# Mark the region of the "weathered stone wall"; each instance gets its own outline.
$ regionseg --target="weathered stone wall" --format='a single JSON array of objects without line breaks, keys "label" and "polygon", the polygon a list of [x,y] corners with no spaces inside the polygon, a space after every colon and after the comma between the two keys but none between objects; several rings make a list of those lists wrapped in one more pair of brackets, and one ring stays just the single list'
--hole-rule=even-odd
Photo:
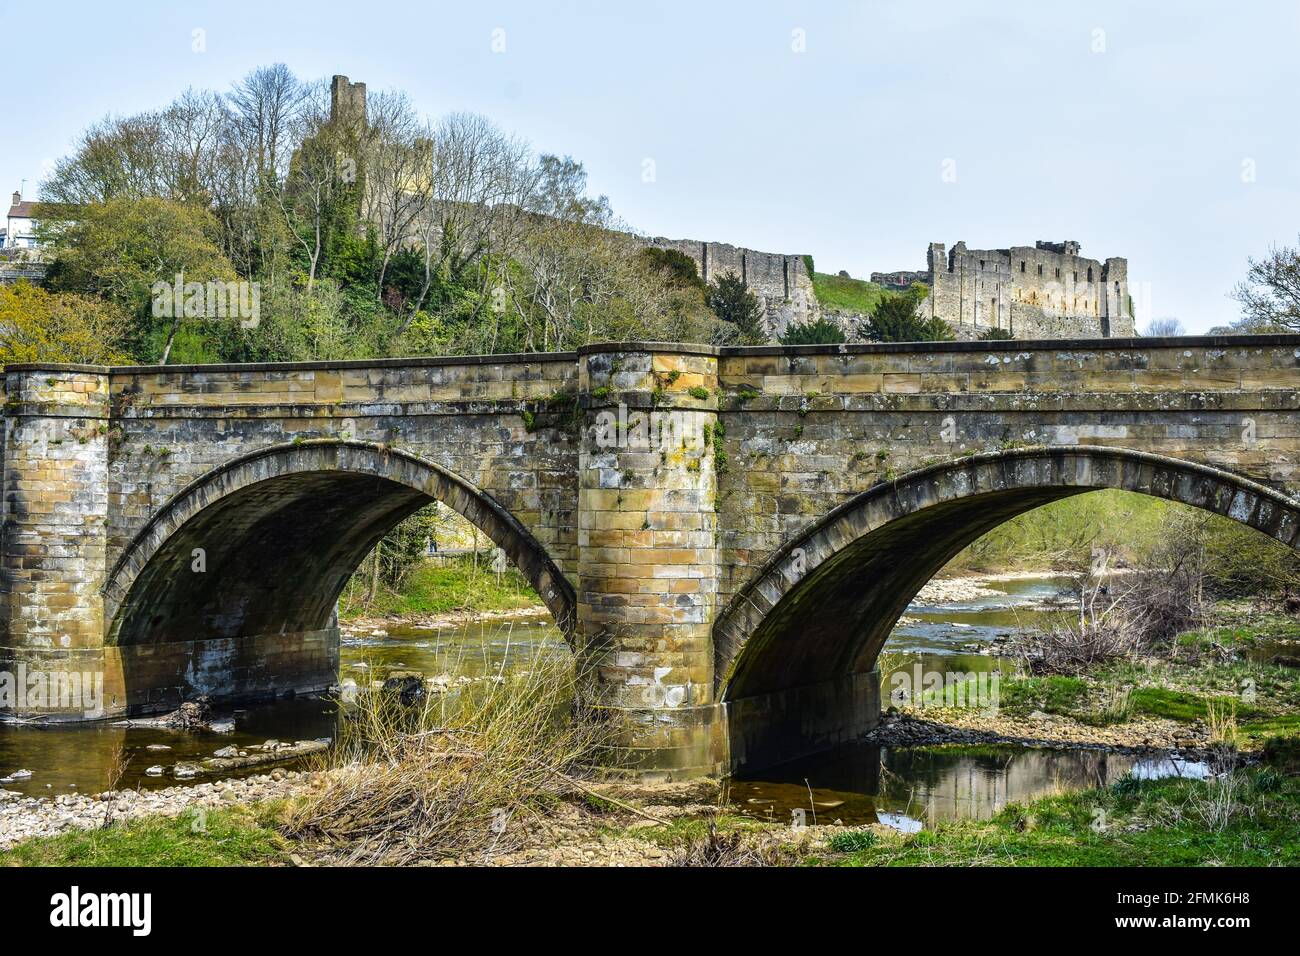
[{"label": "weathered stone wall", "polygon": [[[331,366],[209,366],[117,370],[111,375],[114,412],[108,484],[110,502],[108,553],[110,563],[158,508],[189,482],[238,455],[268,446],[320,438],[347,438],[405,449],[457,473],[493,496],[531,531],[567,574],[576,569],[577,429],[572,423],[572,404],[577,395],[577,368],[572,353],[522,357],[502,356],[491,361],[446,359],[373,363],[351,362]],[[530,431],[524,413],[532,417],[535,430]]]},{"label": "weathered stone wall", "polygon": [[1121,337],[1134,334],[1133,318],[1130,314],[1126,259],[1116,257],[1101,261],[1080,256],[1077,241],[1057,243],[1040,241],[1033,247],[1016,245],[1007,249],[969,249],[961,241],[947,254],[943,243],[932,243],[927,250],[927,270],[923,273],[873,273],[872,280],[895,286],[899,277],[925,282],[931,290],[921,309],[929,317],[939,316],[957,329],[960,337],[975,337],[980,331],[991,328],[1003,329],[1022,339],[1049,338]]},{"label": "weathered stone wall", "polygon": [[[333,678],[338,660],[331,597],[384,530],[429,498],[441,499],[506,546],[568,626],[598,705],[625,718],[628,764],[641,773],[686,775],[832,743],[869,726],[879,702],[871,648],[843,651],[858,614],[880,635],[935,566],[972,535],[1041,502],[1095,487],[1130,487],[1225,512],[1294,545],[1300,490],[1300,336],[722,348],[633,344],[592,346],[573,354],[281,365],[102,369],[12,366],[5,370],[4,511],[0,547],[4,629],[0,665],[103,670],[110,709],[161,709],[188,693],[251,694],[317,686]],[[784,570],[768,566],[803,539],[822,562],[817,587],[797,594]],[[962,481],[986,482],[991,496],[948,511],[931,504],[974,491]],[[748,634],[761,642],[793,640],[745,669]],[[189,564],[211,542],[207,576]],[[1241,474],[1290,496],[1269,498]]]},{"label": "weathered stone wall", "polygon": [[729,272],[739,276],[759,300],[765,311],[769,331],[774,338],[784,333],[791,324],[805,323],[819,316],[819,308],[804,259],[801,255],[766,253],[722,243],[691,240],[678,240],[656,237],[646,241],[650,247],[676,250],[692,258],[702,279],[709,282]]},{"label": "weathered stone wall", "polygon": [[1300,489],[1300,349],[1285,335],[1264,346],[1231,339],[1133,339],[1104,344],[1092,341],[927,344],[786,349],[771,347],[724,354],[719,367],[728,468],[719,481],[722,594],[726,599],[781,542],[839,504],[875,484],[938,460],[1004,447],[1085,444],[1122,446],[1214,465],[1251,476],[1298,496]]}]

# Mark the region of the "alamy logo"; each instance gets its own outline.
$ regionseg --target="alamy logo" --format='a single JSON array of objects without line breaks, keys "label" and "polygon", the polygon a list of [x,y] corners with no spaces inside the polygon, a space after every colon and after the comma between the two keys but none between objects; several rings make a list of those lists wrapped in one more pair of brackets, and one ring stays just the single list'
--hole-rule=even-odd
[{"label": "alamy logo", "polygon": [[130,927],[136,937],[148,936],[151,931],[151,893],[82,893],[75,884],[68,893],[56,893],[51,898],[50,924],[54,927],[66,928],[87,927]]},{"label": "alamy logo", "polygon": [[153,317],[160,318],[239,319],[241,328],[249,329],[257,327],[260,319],[260,282],[232,281],[185,282],[183,273],[177,273],[174,282],[156,281],[151,288]]},{"label": "alamy logo", "polygon": [[612,410],[601,411],[596,418],[594,441],[598,448],[621,448],[672,451],[703,447],[703,432],[697,421],[699,416],[669,410],[631,413],[625,404],[619,403],[617,414]]},{"label": "alamy logo", "polygon": [[38,712],[53,709],[66,711],[80,710],[86,719],[103,717],[103,672],[50,671],[30,670],[21,662],[15,672],[0,670],[0,712]]}]

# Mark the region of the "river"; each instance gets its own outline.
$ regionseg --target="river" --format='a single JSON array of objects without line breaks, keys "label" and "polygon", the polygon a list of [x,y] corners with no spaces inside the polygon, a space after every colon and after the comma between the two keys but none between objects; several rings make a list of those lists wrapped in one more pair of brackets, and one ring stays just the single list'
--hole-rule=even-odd
[{"label": "river", "polygon": [[[798,808],[824,822],[864,823],[878,820],[906,830],[957,817],[986,818],[1010,803],[1060,791],[1111,782],[1129,772],[1142,776],[1203,775],[1203,766],[1089,750],[1002,746],[886,747],[856,744],[729,783],[728,799],[737,812],[787,821]],[[234,710],[235,732],[227,734],[119,727],[106,723],[39,727],[0,726],[0,778],[21,768],[31,771],[32,777],[4,784],[6,789],[36,796],[74,792],[95,793],[111,786],[153,788],[178,784],[168,769],[178,762],[201,760],[222,747],[260,744],[268,739],[295,740],[336,737],[340,709],[330,698],[315,695],[252,705]],[[345,634],[341,650],[341,677],[364,685],[389,670],[491,676],[539,654],[569,654],[558,630],[538,618],[437,629],[406,627],[368,628]],[[977,649],[1041,619],[1066,582],[1051,578],[1020,578],[991,584],[1002,592],[963,599],[913,602],[885,648],[893,668],[969,672],[1005,670],[1010,664]],[[162,776],[149,775],[150,767],[164,767]]]}]

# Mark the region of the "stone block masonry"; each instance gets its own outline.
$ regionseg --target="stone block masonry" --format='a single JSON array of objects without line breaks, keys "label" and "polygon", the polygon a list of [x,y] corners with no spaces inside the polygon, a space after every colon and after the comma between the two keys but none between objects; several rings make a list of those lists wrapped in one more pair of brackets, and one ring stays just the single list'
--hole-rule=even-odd
[{"label": "stone block masonry", "polygon": [[[4,369],[3,521],[0,525],[0,671],[101,675],[106,716],[163,710],[199,693],[235,700],[324,687],[337,678],[336,598],[351,573],[387,529],[434,499],[469,519],[523,571],[572,644],[590,702],[619,728],[624,773],[676,778],[780,761],[855,737],[878,719],[878,651],[912,595],[960,548],[1003,521],[1052,500],[1101,488],[1127,488],[1223,514],[1295,548],[1300,540],[1300,335],[730,348],[632,343],[589,346],[575,353],[291,364],[116,368],[14,365]],[[88,718],[71,700],[12,706],[56,720]]]},{"label": "stone block masonry", "polygon": [[645,241],[649,247],[677,250],[694,260],[699,276],[708,283],[728,273],[737,275],[757,298],[765,313],[768,331],[775,340],[793,324],[802,324],[816,319],[821,312],[803,256],[761,252],[723,243],[692,240],[676,240],[657,237]]}]

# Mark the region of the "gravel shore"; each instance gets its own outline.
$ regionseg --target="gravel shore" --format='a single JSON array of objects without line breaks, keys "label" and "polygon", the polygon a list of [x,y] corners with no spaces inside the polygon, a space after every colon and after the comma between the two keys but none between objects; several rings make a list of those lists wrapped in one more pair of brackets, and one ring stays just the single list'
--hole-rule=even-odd
[{"label": "gravel shore", "polygon": [[277,770],[268,774],[150,791],[120,790],[92,795],[64,794],[52,797],[27,797],[0,788],[0,850],[29,838],[56,835],[67,830],[100,828],[109,820],[131,819],[153,815],[175,816],[202,808],[214,808],[225,804],[248,803],[288,797],[312,787],[318,773]]}]

